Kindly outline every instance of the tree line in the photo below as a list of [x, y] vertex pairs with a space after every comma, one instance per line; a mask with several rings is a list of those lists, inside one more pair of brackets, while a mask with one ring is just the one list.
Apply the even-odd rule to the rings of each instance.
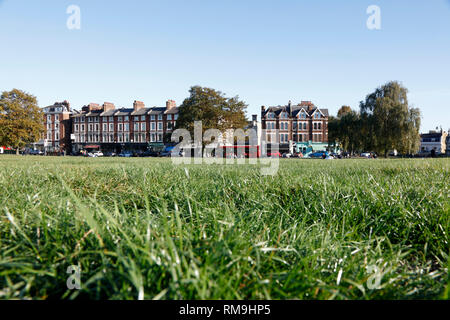
[[329, 119], [329, 141], [336, 142], [339, 144], [342, 150], [352, 153], [363, 151], [370, 151], [375, 152], [381, 155], [387, 156], [390, 151], [395, 150], [402, 154], [414, 154], [419, 150], [420, 144], [420, 135], [421, 113], [419, 109], [409, 106], [407, 96], [408, 90], [398, 82], [392, 81], [378, 88], [372, 93], [368, 95], [365, 100], [360, 102], [359, 111], [352, 110], [349, 106], [342, 106], [338, 112], [336, 117], [331, 116]]

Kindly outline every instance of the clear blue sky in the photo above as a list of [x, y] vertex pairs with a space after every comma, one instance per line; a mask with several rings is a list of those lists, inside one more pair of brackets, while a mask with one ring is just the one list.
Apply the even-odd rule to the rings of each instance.
[[[37, 96], [41, 107], [66, 99], [77, 109], [90, 102], [112, 102], [119, 106], [130, 106], [134, 100], [143, 100], [147, 106], [163, 105], [168, 98], [181, 103], [187, 96], [190, 85], [211, 86], [231, 96], [238, 95], [249, 104], [248, 114], [260, 113], [260, 105], [275, 105], [309, 100], [335, 114], [340, 106], [346, 104], [356, 109], [361, 101], [378, 86], [391, 80], [399, 80], [410, 90], [409, 103], [422, 109], [423, 115], [422, 132], [442, 125], [445, 131], [450, 128], [450, 0], [385, 0], [328, 0], [240, 0], [114, 1], [92, 0], [0, 0], [0, 90], [23, 89]], [[373, 3], [381, 8], [382, 30], [368, 30], [366, 8]], [[68, 30], [66, 9], [73, 3], [81, 8], [81, 30]]]

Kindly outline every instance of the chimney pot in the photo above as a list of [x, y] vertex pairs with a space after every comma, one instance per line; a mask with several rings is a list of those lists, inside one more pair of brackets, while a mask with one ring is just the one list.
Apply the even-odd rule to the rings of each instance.
[[176, 102], [173, 100], [168, 100], [166, 103], [166, 108], [167, 110], [171, 110], [172, 108], [176, 107]]

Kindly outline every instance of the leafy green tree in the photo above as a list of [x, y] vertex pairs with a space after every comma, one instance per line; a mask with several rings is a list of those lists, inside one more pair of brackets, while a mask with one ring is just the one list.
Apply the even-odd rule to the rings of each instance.
[[336, 142], [340, 144], [342, 149], [342, 143], [340, 140], [340, 119], [331, 115], [329, 116], [328, 125], [328, 138], [329, 146], [335, 146]]
[[340, 118], [346, 114], [351, 113], [349, 112], [353, 112], [353, 111], [350, 106], [347, 106], [345, 105], [341, 107], [338, 112], [337, 117]]
[[409, 107], [407, 96], [408, 90], [399, 83], [395, 81], [386, 84], [378, 88], [372, 93], [367, 96], [365, 101], [360, 102], [360, 111], [364, 130], [363, 134], [368, 138], [364, 145], [372, 147], [376, 151], [381, 154], [387, 155], [389, 151], [395, 149], [401, 152], [406, 153], [416, 152], [419, 144], [420, 114], [419, 109]]
[[403, 137], [403, 141], [402, 146], [400, 150], [401, 153], [412, 154], [417, 152], [420, 148], [420, 136], [421, 114], [419, 108], [411, 108], [409, 111], [409, 116], [407, 121], [404, 127], [404, 131], [405, 133]]
[[329, 140], [338, 142], [343, 150], [351, 152], [355, 152], [361, 147], [362, 143], [361, 134], [360, 135], [361, 127], [361, 121], [359, 113], [353, 110], [348, 106], [343, 106], [338, 112], [337, 117], [330, 117], [328, 126], [329, 132]]
[[233, 129], [244, 128], [247, 124], [245, 113], [247, 106], [244, 102], [240, 101], [238, 97], [227, 98], [222, 92], [209, 88], [197, 86], [193, 86], [190, 90], [190, 96], [184, 101], [179, 110], [179, 117], [177, 121], [177, 128], [183, 128], [193, 132], [195, 121], [202, 121], [202, 126], [203, 132], [209, 129], [217, 129], [223, 132], [228, 129], [235, 128]]
[[37, 142], [41, 137], [44, 131], [43, 116], [43, 112], [38, 106], [36, 97], [14, 88], [12, 91], [7, 91], [3, 92], [0, 98], [0, 145], [3, 145], [15, 148], [18, 154], [20, 149], [30, 143]]

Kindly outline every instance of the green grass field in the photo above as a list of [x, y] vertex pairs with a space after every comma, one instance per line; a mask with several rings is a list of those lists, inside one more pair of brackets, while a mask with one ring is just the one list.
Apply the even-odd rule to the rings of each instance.
[[[174, 166], [168, 159], [97, 159], [0, 156], [0, 299], [68, 299], [79, 298], [102, 299], [440, 299], [449, 299], [450, 160], [282, 160], [277, 176], [261, 176], [259, 168], [253, 165], [235, 166]], [[73, 264], [81, 267], [82, 290], [69, 290], [66, 284], [68, 277], [67, 268]]]

